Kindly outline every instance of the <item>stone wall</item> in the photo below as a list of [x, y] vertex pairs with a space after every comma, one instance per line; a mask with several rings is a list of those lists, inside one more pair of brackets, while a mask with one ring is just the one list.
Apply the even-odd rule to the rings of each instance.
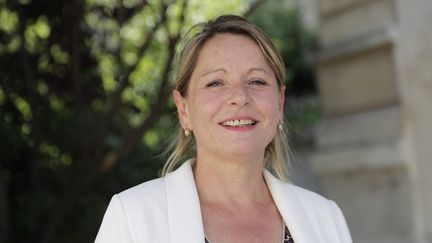
[[318, 28], [322, 48], [318, 58], [318, 79], [323, 117], [315, 129], [313, 134], [315, 145], [313, 155], [308, 157], [313, 173], [317, 174], [322, 192], [337, 202], [345, 213], [355, 243], [399, 243], [414, 242], [421, 243], [432, 242], [432, 188], [432, 139], [432, 0], [304, 0], [297, 3], [305, 10], [310, 21], [313, 5], [318, 22], [312, 25]]

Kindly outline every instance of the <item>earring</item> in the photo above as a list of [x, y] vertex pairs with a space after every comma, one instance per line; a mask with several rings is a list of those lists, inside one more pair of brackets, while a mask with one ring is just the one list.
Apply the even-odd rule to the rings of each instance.
[[281, 133], [283, 131], [283, 127], [282, 123], [279, 123], [278, 125], [278, 129]]
[[190, 130], [187, 128], [185, 128], [184, 130], [184, 134], [187, 138], [190, 134]]

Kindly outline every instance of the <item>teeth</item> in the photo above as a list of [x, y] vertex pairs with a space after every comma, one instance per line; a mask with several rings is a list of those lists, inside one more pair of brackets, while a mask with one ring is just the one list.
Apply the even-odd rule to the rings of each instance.
[[240, 126], [246, 126], [255, 124], [256, 122], [252, 120], [231, 120], [229, 121], [223, 122], [222, 125], [235, 127]]

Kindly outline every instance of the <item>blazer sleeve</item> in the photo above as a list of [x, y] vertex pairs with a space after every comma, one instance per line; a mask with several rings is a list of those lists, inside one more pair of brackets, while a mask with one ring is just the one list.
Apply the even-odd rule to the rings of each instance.
[[98, 233], [95, 240], [95, 243], [116, 243], [120, 242], [125, 243], [133, 243], [132, 236], [128, 221], [121, 201], [117, 195], [114, 195], [111, 200], [106, 211], [101, 225]]
[[335, 223], [340, 240], [340, 242], [348, 243], [352, 243], [352, 239], [350, 234], [349, 229], [344, 216], [341, 210], [338, 206], [334, 201], [329, 200], [330, 204], [331, 204], [332, 210], [334, 217]]

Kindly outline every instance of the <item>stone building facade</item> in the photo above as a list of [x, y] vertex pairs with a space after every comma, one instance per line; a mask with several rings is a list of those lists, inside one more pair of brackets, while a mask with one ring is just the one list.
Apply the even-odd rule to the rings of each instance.
[[354, 243], [432, 243], [432, 0], [298, 0], [297, 3], [303, 11], [306, 22], [318, 30], [321, 46], [317, 68], [320, 97], [323, 116], [313, 132], [314, 147], [312, 154], [307, 159], [313, 173], [317, 175], [321, 191], [339, 204], [344, 212], [351, 230]]

